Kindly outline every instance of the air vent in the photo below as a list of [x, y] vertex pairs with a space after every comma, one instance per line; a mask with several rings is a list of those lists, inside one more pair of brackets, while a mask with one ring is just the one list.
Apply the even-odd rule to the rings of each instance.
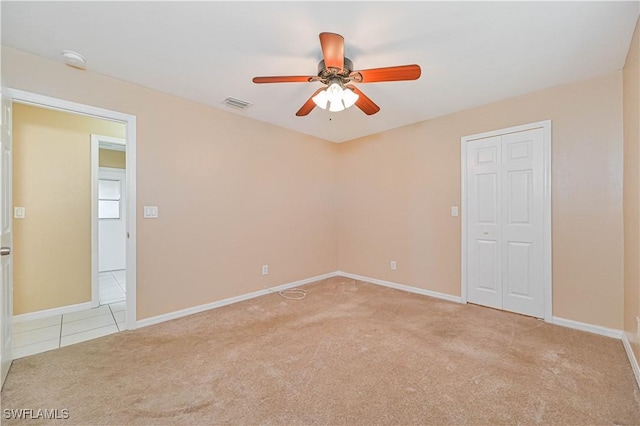
[[245, 101], [235, 98], [231, 97], [227, 97], [223, 102], [227, 105], [238, 109], [245, 109], [252, 105], [250, 102]]

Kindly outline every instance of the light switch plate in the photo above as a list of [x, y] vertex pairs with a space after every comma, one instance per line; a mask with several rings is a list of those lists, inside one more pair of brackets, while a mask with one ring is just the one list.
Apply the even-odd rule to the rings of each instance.
[[156, 206], [144, 206], [143, 213], [143, 217], [146, 218], [158, 218], [158, 207]]
[[452, 206], [451, 209], [451, 216], [457, 217], [459, 214], [458, 206]]
[[24, 219], [25, 217], [25, 207], [14, 207], [14, 218], [17, 219]]

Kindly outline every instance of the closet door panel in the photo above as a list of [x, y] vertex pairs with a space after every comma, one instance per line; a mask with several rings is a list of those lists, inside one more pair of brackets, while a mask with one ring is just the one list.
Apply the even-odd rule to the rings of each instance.
[[503, 248], [502, 255], [502, 305], [503, 309], [537, 317], [544, 317], [543, 245], [543, 132], [541, 128], [527, 131], [502, 135], [502, 151], [501, 174], [503, 193], [501, 210], [503, 221], [501, 225], [502, 244]]
[[469, 302], [497, 308], [502, 308], [502, 278], [501, 273], [502, 265], [501, 222], [502, 218], [501, 199], [502, 184], [500, 176], [501, 148], [501, 137], [494, 137], [468, 142], [467, 155], [467, 199], [468, 203], [467, 242], [467, 274], [468, 292], [467, 297]]

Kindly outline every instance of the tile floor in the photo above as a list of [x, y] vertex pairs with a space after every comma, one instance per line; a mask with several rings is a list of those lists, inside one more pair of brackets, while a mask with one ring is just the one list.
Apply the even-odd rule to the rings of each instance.
[[126, 270], [114, 270], [116, 271], [99, 272], [99, 299], [101, 305], [119, 302], [126, 299]]
[[97, 308], [30, 321], [21, 322], [13, 324], [13, 358], [16, 359], [111, 334], [126, 329], [126, 291], [125, 270], [99, 273], [99, 294], [100, 306]]
[[102, 305], [97, 308], [30, 321], [14, 323], [13, 328], [13, 358], [16, 359], [100, 337], [126, 329], [126, 312], [125, 301], [106, 305]]

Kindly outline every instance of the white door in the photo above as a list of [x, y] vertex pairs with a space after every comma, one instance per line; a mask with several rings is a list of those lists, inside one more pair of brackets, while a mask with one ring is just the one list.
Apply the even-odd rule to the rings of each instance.
[[125, 200], [125, 170], [110, 169], [106, 171], [101, 168], [98, 174], [98, 268], [100, 272], [126, 269], [126, 230], [125, 215], [126, 211]]
[[534, 129], [469, 141], [467, 146], [467, 297], [470, 302], [541, 318], [545, 316], [544, 247], [544, 175], [543, 128]]
[[468, 143], [467, 153], [468, 181], [467, 203], [468, 207], [468, 275], [468, 301], [482, 305], [502, 309], [502, 276], [500, 272], [502, 268], [501, 243], [501, 205], [502, 201], [501, 180], [501, 136], [472, 141]]
[[537, 317], [544, 317], [544, 308], [543, 239], [543, 129], [536, 129], [502, 136], [502, 165], [501, 169], [503, 193], [502, 214], [502, 244], [503, 309]]
[[1, 376], [0, 387], [4, 382], [12, 362], [12, 336], [13, 302], [12, 256], [11, 252], [12, 242], [12, 169], [11, 98], [2, 92], [2, 108], [0, 128], [0, 241], [1, 248], [0, 265], [1, 310], [0, 315], [0, 338], [1, 342], [0, 354]]

